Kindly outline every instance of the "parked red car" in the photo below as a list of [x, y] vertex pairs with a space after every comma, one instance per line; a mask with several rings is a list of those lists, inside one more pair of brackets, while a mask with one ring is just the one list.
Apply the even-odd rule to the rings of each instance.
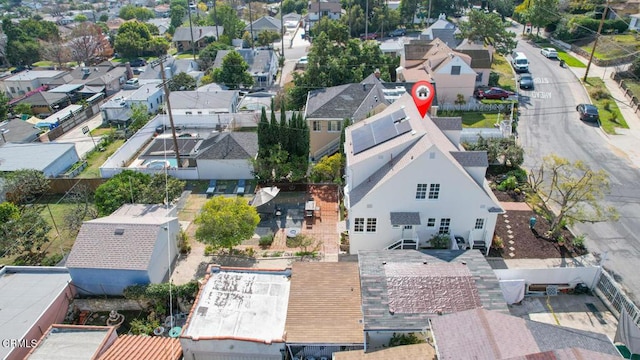
[[495, 99], [504, 100], [511, 96], [515, 95], [515, 93], [510, 91], [505, 90], [497, 87], [493, 87], [488, 89], [483, 90], [477, 89], [474, 95], [478, 99]]
[[361, 40], [373, 40], [377, 39], [378, 36], [377, 33], [370, 33], [366, 34], [361, 34], [360, 37]]

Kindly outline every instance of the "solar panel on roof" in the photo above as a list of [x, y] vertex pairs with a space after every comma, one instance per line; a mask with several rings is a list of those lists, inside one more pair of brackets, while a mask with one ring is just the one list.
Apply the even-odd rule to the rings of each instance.
[[352, 132], [352, 140], [354, 155], [399, 136], [412, 130], [404, 109], [399, 109], [387, 115], [370, 122]]

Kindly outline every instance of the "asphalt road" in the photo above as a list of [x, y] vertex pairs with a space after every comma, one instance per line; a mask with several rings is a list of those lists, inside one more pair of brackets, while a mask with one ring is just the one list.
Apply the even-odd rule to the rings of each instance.
[[606, 139], [607, 135], [598, 127], [580, 120], [575, 109], [577, 104], [589, 101], [588, 95], [578, 79], [569, 69], [559, 67], [558, 61], [544, 58], [537, 49], [521, 39], [518, 44], [517, 51], [524, 52], [530, 62], [530, 71], [534, 78], [535, 90], [521, 91], [521, 115], [518, 127], [519, 139], [526, 152], [524, 166], [528, 168], [537, 167], [545, 155], [554, 154], [572, 160], [581, 160], [595, 170], [604, 169], [610, 176], [611, 193], [605, 198], [608, 205], [616, 208], [620, 215], [618, 222], [588, 223], [578, 223], [573, 228], [575, 234], [586, 234], [586, 244], [590, 252], [606, 258], [604, 265], [617, 279], [637, 304], [640, 299], [640, 274], [636, 262], [640, 255], [640, 188], [636, 185], [640, 176], [640, 170], [623, 155], [611, 148]]

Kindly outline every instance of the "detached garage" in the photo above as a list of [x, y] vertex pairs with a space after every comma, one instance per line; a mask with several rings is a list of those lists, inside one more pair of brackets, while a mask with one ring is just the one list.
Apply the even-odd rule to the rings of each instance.
[[32, 169], [42, 171], [46, 177], [57, 177], [63, 174], [75, 163], [79, 161], [79, 156], [73, 143], [34, 143], [24, 144], [8, 143], [0, 148], [0, 172], [11, 172], [23, 169]]

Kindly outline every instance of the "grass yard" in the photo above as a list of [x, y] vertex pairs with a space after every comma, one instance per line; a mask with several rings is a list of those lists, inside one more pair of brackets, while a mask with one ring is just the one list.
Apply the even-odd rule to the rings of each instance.
[[[588, 77], [585, 86], [594, 105], [597, 106], [599, 112], [601, 127], [609, 134], [616, 134], [615, 129], [616, 127], [623, 128], [629, 128], [617, 105], [613, 99], [611, 99], [610, 94], [601, 78], [593, 77]], [[607, 95], [605, 96], [596, 96], [599, 94]]]
[[176, 56], [177, 59], [186, 59], [193, 58], [193, 54], [189, 52], [184, 52], [186, 53], [182, 53]]
[[586, 65], [582, 61], [575, 57], [569, 54], [563, 49], [554, 45], [549, 42], [544, 41], [535, 43], [541, 48], [545, 48], [549, 47], [557, 50], [559, 59], [564, 60], [567, 66], [578, 68], [586, 68]]
[[103, 152], [97, 151], [90, 152], [87, 157], [88, 167], [77, 177], [82, 178], [101, 178], [99, 168], [106, 160], [110, 156], [124, 143], [124, 140], [116, 140], [108, 146]]
[[458, 111], [454, 112], [449, 112], [446, 116], [458, 117], [459, 115], [462, 119], [463, 127], [468, 128], [493, 128], [498, 121], [504, 119], [504, 114], [492, 113], [466, 112], [461, 112]]
[[[631, 54], [640, 51], [640, 41], [632, 34], [621, 34], [617, 35], [602, 35], [599, 39], [594, 56], [599, 59], [613, 59]], [[590, 53], [593, 48], [594, 42], [592, 42], [580, 47]]]
[[491, 69], [495, 73], [499, 74], [498, 86], [506, 90], [515, 91], [516, 87], [516, 81], [514, 76], [513, 71], [509, 62], [503, 55], [495, 54]]
[[632, 78], [625, 78], [624, 82], [633, 95], [639, 98], [640, 98], [640, 81]]

